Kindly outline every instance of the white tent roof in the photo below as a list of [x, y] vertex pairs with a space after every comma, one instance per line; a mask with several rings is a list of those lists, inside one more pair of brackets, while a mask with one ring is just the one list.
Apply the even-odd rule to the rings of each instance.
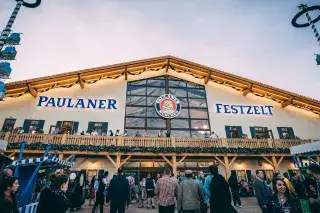
[[310, 153], [317, 151], [320, 151], [320, 141], [315, 141], [315, 142], [299, 145], [291, 147], [290, 148], [291, 154], [293, 155], [295, 154]]

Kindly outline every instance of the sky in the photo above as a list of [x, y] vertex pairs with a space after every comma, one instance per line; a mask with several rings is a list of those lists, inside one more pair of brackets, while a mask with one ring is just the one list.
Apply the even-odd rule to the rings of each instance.
[[[16, 59], [12, 64], [11, 82], [20, 80], [84, 69], [159, 56], [170, 55], [212, 67], [283, 89], [320, 100], [320, 66], [316, 65], [314, 54], [320, 53], [320, 49], [310, 28], [294, 28], [291, 24], [291, 20], [299, 10], [297, 6], [301, 0], [152, 0], [42, 0], [42, 4], [38, 8], [32, 9], [22, 7], [14, 24], [13, 31], [23, 33], [21, 43], [17, 48], [18, 53]], [[15, 6], [15, 0], [0, 0], [0, 28], [4, 28]], [[319, 0], [304, 0], [310, 6], [320, 4]], [[316, 25], [320, 32], [320, 21]], [[298, 22], [307, 21], [304, 17]], [[24, 0], [30, 2], [35, 0]]]

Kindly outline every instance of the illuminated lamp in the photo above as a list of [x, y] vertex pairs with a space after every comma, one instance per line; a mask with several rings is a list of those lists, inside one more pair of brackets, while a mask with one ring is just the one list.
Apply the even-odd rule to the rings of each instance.
[[13, 34], [9, 34], [11, 35], [7, 38], [5, 43], [9, 45], [19, 45], [20, 43], [21, 38], [20, 37], [20, 33], [11, 33]]
[[7, 47], [1, 52], [0, 59], [5, 60], [14, 60], [16, 56], [17, 52], [15, 48], [16, 47]]
[[4, 99], [6, 91], [5, 85], [3, 81], [0, 81], [0, 101], [2, 101]]
[[9, 78], [10, 75], [12, 70], [10, 66], [10, 63], [6, 62], [0, 62], [0, 78], [5, 79]]

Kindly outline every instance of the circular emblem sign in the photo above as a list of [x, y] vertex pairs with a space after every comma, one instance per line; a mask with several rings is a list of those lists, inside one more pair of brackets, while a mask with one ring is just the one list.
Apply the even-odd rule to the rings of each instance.
[[166, 95], [162, 95], [156, 100], [155, 105], [156, 113], [157, 111], [158, 115], [164, 118], [174, 118], [180, 114], [181, 110], [181, 105], [179, 100], [174, 96], [170, 94], [164, 94]]

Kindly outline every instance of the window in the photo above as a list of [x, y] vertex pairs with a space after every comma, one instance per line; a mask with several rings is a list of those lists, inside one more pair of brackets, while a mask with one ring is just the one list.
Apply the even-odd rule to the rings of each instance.
[[75, 121], [57, 121], [56, 126], [57, 129], [60, 129], [62, 134], [77, 134], [78, 130], [79, 122]]
[[107, 134], [108, 130], [108, 122], [89, 122], [88, 125], [88, 130], [87, 128], [88, 133], [90, 133], [91, 134], [93, 130], [96, 130], [98, 133], [98, 135], [102, 135], [103, 133]]
[[[160, 76], [158, 77], [130, 82], [128, 82], [127, 91], [125, 128], [129, 136], [134, 136], [138, 130], [142, 135], [145, 130], [149, 136], [156, 136], [160, 130], [169, 131], [173, 137], [204, 137], [204, 134], [210, 132], [210, 124], [208, 114], [206, 94], [204, 86], [189, 82], [170, 76]], [[178, 98], [181, 104], [181, 112], [176, 118], [172, 119], [168, 122], [157, 114], [154, 105], [155, 102], [158, 97], [164, 94], [173, 94]]]
[[35, 131], [38, 131], [43, 130], [44, 124], [45, 121], [43, 120], [32, 120], [26, 119], [24, 122], [23, 127], [24, 133], [31, 133]]
[[4, 132], [11, 132], [13, 131], [16, 120], [17, 119], [7, 118], [6, 118], [3, 125], [2, 130]]
[[277, 127], [278, 132], [280, 140], [281, 139], [295, 139], [295, 137], [294, 132], [292, 127]]
[[269, 129], [266, 127], [250, 127], [250, 130], [252, 138], [261, 139], [273, 138], [273, 135], [271, 130], [267, 130]]
[[240, 126], [225, 126], [226, 134], [227, 138], [242, 138], [243, 134], [242, 131], [242, 127]]

